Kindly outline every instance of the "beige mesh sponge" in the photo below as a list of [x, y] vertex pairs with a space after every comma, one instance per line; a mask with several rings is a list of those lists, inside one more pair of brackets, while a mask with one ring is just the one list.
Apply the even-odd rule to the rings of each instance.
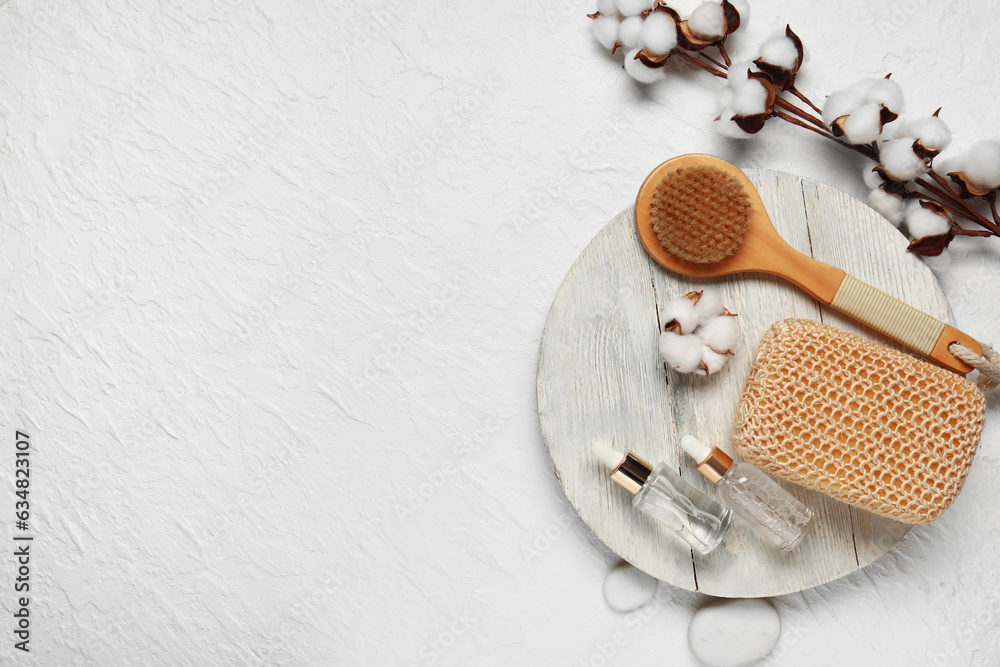
[[985, 399], [975, 385], [963, 377], [910, 356], [825, 325], [805, 320], [785, 320], [774, 325], [764, 336], [743, 389], [734, 428], [734, 445], [742, 459], [776, 476], [872, 512], [907, 523], [929, 523], [954, 501], [961, 489], [977, 447], [984, 422]]

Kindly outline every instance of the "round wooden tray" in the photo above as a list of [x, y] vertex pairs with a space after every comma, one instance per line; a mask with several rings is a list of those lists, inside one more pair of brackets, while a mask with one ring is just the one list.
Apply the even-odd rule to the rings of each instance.
[[[666, 271], [648, 257], [637, 238], [632, 207], [618, 215], [591, 241], [569, 271], [551, 307], [541, 341], [537, 380], [538, 408], [544, 440], [555, 471], [570, 502], [596, 535], [614, 552], [652, 576], [685, 589], [723, 597], [761, 597], [791, 593], [834, 580], [873, 562], [906, 535], [910, 526], [867, 513], [791, 484], [782, 484], [817, 514], [806, 540], [790, 554], [779, 553], [736, 517], [721, 546], [707, 556], [697, 555], [666, 529], [631, 507], [631, 495], [609, 480], [607, 471], [591, 458], [588, 447], [595, 438], [614, 442], [619, 450], [631, 449], [649, 461], [668, 463], [697, 488], [716, 494], [678, 447], [680, 437], [688, 432], [733, 454], [730, 438], [739, 393], [759, 340], [772, 323], [790, 317], [818, 320], [888, 345], [893, 343], [818, 304], [796, 288], [776, 278], [754, 274], [696, 281]], [[826, 185], [786, 173], [748, 170], [779, 233], [796, 249], [838, 267], [940, 319], [951, 322], [949, 305], [932, 272], [907, 250], [897, 230], [865, 204]], [[727, 309], [740, 315], [741, 347], [723, 370], [714, 376], [680, 375], [666, 369], [658, 357], [659, 309], [677, 296], [711, 285], [720, 291]]]

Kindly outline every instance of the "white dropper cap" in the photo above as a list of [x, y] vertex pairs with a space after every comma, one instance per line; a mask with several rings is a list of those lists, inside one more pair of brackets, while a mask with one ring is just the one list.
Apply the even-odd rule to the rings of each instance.
[[616, 450], [604, 441], [594, 441], [591, 446], [591, 454], [600, 461], [607, 467], [612, 470], [619, 466], [625, 458], [625, 454]]
[[681, 440], [681, 445], [685, 452], [695, 460], [699, 465], [707, 460], [711, 454], [714, 448], [703, 443], [691, 435], [684, 435]]

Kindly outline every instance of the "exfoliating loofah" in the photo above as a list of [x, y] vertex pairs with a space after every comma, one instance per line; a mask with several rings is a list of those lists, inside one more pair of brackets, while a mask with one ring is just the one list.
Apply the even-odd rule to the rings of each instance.
[[908, 523], [930, 523], [959, 495], [976, 450], [984, 423], [985, 399], [973, 383], [958, 375], [908, 355], [823, 324], [805, 320], [785, 320], [774, 325], [763, 337], [740, 398], [734, 430], [734, 446], [744, 460], [774, 475], [874, 513]]
[[720, 261], [735, 254], [742, 244], [750, 223], [751, 203], [742, 183], [722, 170], [711, 166], [680, 167], [671, 177], [659, 181], [651, 200], [651, 219], [654, 232], [665, 249], [678, 258], [697, 263], [710, 263]]

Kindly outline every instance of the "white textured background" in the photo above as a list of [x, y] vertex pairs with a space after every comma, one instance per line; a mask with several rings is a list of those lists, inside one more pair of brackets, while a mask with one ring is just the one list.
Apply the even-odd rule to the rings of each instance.
[[[633, 665], [692, 665], [685, 638], [688, 618], [703, 599], [662, 585], [657, 604], [623, 616], [605, 606], [600, 585], [614, 558], [571, 513], [543, 452], [533, 395], [537, 345], [548, 307], [565, 272], [596, 231], [630, 201], [646, 172], [669, 155], [694, 151], [717, 153], [742, 165], [799, 172], [862, 196], [859, 157], [776, 121], [752, 142], [736, 146], [710, 133], [714, 82], [685, 71], [642, 91], [590, 40], [587, 1], [437, 2], [14, 0], [0, 4], [0, 280], [0, 423], [3, 545], [13, 531], [13, 431], [27, 428], [33, 442], [33, 653], [13, 651], [12, 557], [0, 565], [0, 661], [42, 665], [583, 665], [620, 632], [628, 639], [613, 661]], [[918, 529], [878, 564], [836, 583], [776, 600], [785, 625], [772, 665], [1000, 665], [1000, 512], [1000, 432], [995, 395], [981, 450], [959, 501], [936, 524]], [[960, 145], [997, 134], [995, 23], [988, 1], [794, 3], [759, 0], [750, 23], [730, 44], [738, 56], [789, 21], [812, 53], [798, 84], [817, 98], [864, 75], [894, 72], [915, 111], [943, 107]], [[958, 240], [946, 260], [934, 263], [961, 328], [998, 344], [1000, 241]]]

